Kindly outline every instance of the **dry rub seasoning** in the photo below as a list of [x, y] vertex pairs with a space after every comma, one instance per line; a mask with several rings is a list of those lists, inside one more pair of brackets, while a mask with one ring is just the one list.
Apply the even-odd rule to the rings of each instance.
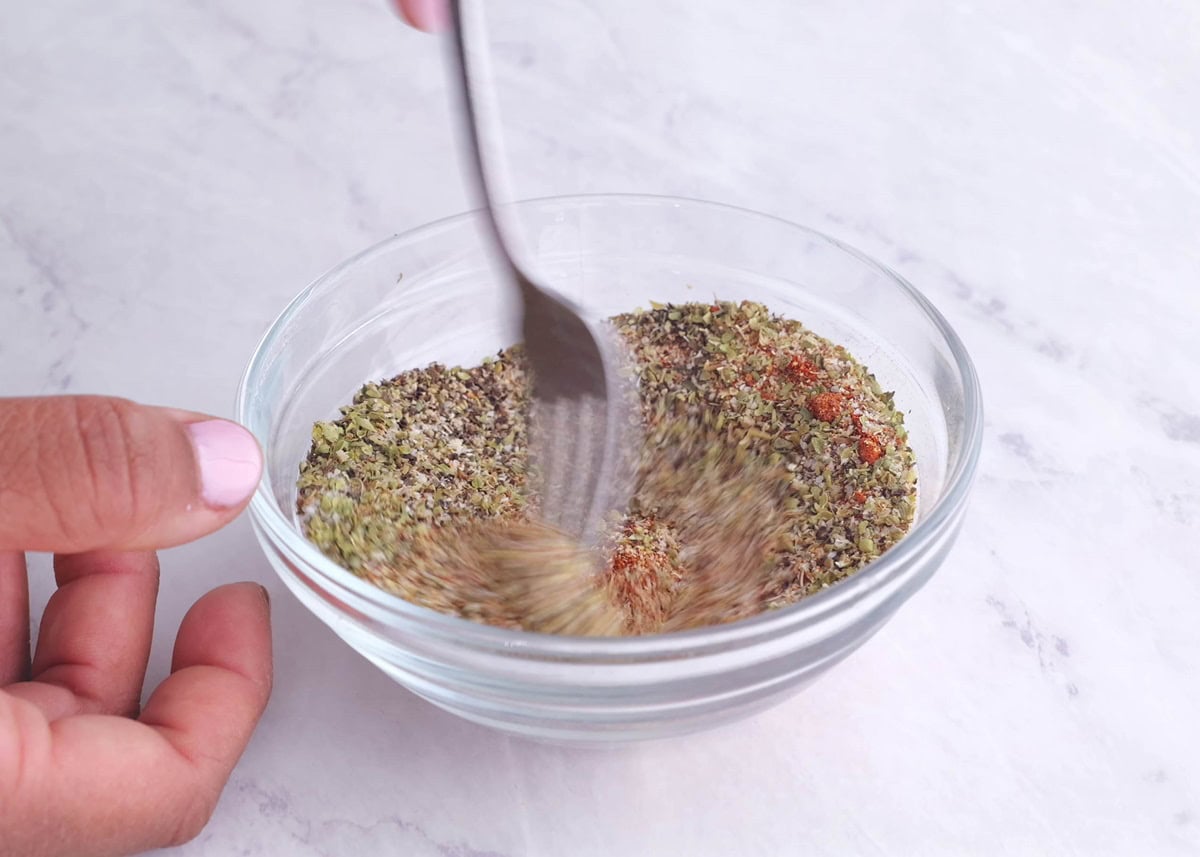
[[897, 542], [913, 523], [917, 471], [900, 414], [872, 376], [841, 347], [756, 303], [658, 305], [611, 320], [631, 350], [638, 371], [645, 441], [635, 496], [598, 557], [538, 523], [527, 460], [528, 383], [521, 346], [514, 346], [473, 368], [449, 368], [436, 364], [364, 386], [337, 421], [317, 423], [299, 482], [298, 513], [305, 533], [325, 554], [365, 579], [416, 604], [500, 626], [569, 634], [642, 634], [728, 621], [796, 601], [851, 574]]

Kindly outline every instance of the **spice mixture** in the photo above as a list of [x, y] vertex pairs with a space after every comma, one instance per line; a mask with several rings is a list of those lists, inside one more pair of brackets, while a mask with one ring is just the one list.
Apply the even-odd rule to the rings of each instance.
[[317, 423], [299, 482], [298, 514], [307, 536], [328, 556], [367, 580], [416, 604], [501, 626], [570, 634], [642, 634], [728, 621], [796, 601], [855, 572], [901, 538], [913, 522], [917, 472], [900, 413], [872, 376], [846, 350], [753, 302], [658, 305], [611, 319], [634, 359], [641, 401], [645, 441], [633, 499], [599, 554], [536, 522], [536, 492], [527, 457], [529, 382], [520, 345], [467, 369], [435, 364], [364, 386], [337, 421]]

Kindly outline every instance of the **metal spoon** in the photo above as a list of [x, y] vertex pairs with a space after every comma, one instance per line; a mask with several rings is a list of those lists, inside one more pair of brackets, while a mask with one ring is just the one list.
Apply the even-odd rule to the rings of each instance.
[[[495, 110], [485, 50], [471, 51], [467, 31], [480, 25], [465, 26], [463, 0], [450, 0], [454, 77], [460, 86], [470, 158], [489, 227], [508, 275], [518, 290], [522, 305], [522, 331], [533, 384], [531, 456], [540, 477], [540, 516], [546, 522], [584, 541], [595, 540], [602, 517], [625, 502], [627, 463], [633, 451], [630, 396], [619, 371], [619, 356], [613, 333], [589, 322], [572, 302], [536, 281], [519, 262], [520, 229], [505, 204], [503, 159], [495, 126]], [[475, 3], [475, 16], [481, 15], [480, 3]]]

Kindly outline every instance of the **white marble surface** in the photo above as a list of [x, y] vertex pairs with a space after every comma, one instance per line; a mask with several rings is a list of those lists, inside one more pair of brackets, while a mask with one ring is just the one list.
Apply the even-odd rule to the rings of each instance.
[[[938, 854], [1166, 855], [1200, 853], [1200, 579], [1196, 554], [1200, 518], [1200, 7], [1194, 2], [878, 2], [541, 0], [495, 7], [533, 20], [495, 22], [518, 187], [526, 196], [600, 189], [676, 193], [743, 204], [817, 226], [898, 268], [931, 297], [959, 330], [979, 365], [988, 412], [982, 471], [964, 535], [943, 570], [870, 644], [810, 690], [759, 718], [712, 734], [604, 753], [537, 747], [454, 720], [393, 685], [302, 610], [271, 575], [244, 520], [206, 541], [167, 553], [152, 679], [162, 677], [175, 624], [199, 593], [230, 578], [258, 578], [275, 594], [277, 693], [208, 830], [181, 854], [515, 857], [519, 855]], [[239, 373], [269, 320], [303, 284], [342, 258], [391, 233], [464, 208], [437, 41], [395, 25], [381, 0], [112, 0], [9, 3], [0, 22], [0, 392], [102, 392], [228, 414]], [[36, 590], [44, 601], [50, 580], [41, 561]]]

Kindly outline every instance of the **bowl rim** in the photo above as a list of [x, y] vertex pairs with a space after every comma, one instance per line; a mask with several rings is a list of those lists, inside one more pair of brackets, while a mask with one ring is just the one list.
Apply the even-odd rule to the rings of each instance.
[[[668, 195], [629, 193], [590, 193], [526, 198], [513, 203], [516, 207], [640, 204], [708, 209], [769, 221], [803, 233], [845, 253], [894, 282], [929, 319], [950, 350], [965, 395], [961, 454], [946, 475], [946, 489], [931, 509], [897, 544], [850, 576], [795, 603], [729, 623], [690, 630], [637, 636], [591, 637], [560, 635], [496, 627], [417, 605], [371, 584], [334, 562], [298, 532], [273, 501], [266, 469], [249, 505], [251, 520], [272, 540], [284, 542], [293, 554], [328, 582], [351, 592], [377, 609], [436, 634], [485, 649], [498, 649], [572, 660], [695, 654], [700, 650], [719, 650], [817, 625], [895, 581], [928, 544], [936, 541], [965, 505], [977, 469], [982, 442], [983, 404], [977, 371], [960, 337], [928, 298], [896, 271], [837, 238], [778, 216], [727, 203]], [[236, 395], [235, 418], [245, 426], [249, 422], [250, 392], [272, 346], [292, 319], [324, 284], [400, 243], [412, 243], [447, 227], [479, 219], [482, 210], [477, 208], [450, 215], [390, 236], [351, 256], [315, 278], [289, 302], [267, 329], [243, 372]]]

